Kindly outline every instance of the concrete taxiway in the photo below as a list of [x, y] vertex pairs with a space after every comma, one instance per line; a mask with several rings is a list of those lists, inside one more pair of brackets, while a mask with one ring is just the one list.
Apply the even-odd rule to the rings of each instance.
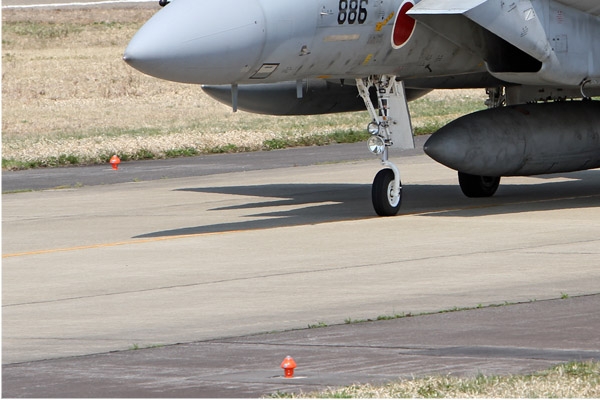
[[[430, 368], [431, 372], [518, 372], [548, 364], [522, 361], [543, 353], [548, 361], [598, 356], [600, 272], [597, 259], [600, 252], [600, 170], [537, 178], [505, 178], [495, 198], [465, 199], [457, 186], [455, 173], [419, 154], [396, 159], [403, 173], [404, 193], [402, 215], [392, 218], [375, 218], [370, 203], [370, 183], [380, 165], [374, 159], [263, 170], [253, 170], [10, 194], [3, 194], [3, 390], [7, 396], [35, 396], [29, 384], [43, 375], [52, 380], [55, 391], [39, 392], [48, 396], [71, 395], [61, 383], [100, 377], [97, 392], [87, 383], [90, 396], [125, 395], [256, 396], [273, 390], [271, 371], [262, 381], [255, 376], [279, 357], [313, 343], [328, 343], [319, 363], [335, 362], [336, 343], [380, 343], [382, 348], [411, 348], [424, 333], [412, 333], [405, 324], [426, 320], [424, 331], [430, 334], [424, 353], [440, 351], [445, 367]], [[352, 333], [364, 324], [343, 325], [345, 321], [371, 319], [382, 316], [521, 302], [529, 304], [374, 323], [379, 334]], [[367, 359], [380, 353], [356, 350], [354, 355], [372, 367], [356, 368], [349, 377], [375, 381], [397, 374], [410, 375], [410, 365], [391, 355], [384, 362], [404, 369], [379, 370]], [[234, 391], [220, 377], [202, 385], [190, 378], [194, 364], [211, 377], [234, 368], [235, 354], [242, 358]], [[263, 336], [254, 345], [247, 335], [327, 324], [340, 326]], [[316, 369], [304, 373], [319, 377], [313, 388], [346, 383]], [[465, 342], [453, 342], [443, 333], [462, 322]], [[221, 347], [225, 355], [220, 362], [195, 349]], [[570, 331], [571, 335], [552, 336], [554, 325]], [[467, 331], [490, 339], [469, 342]], [[523, 342], [516, 333], [525, 326], [530, 328]], [[490, 323], [505, 318], [521, 325]], [[142, 351], [109, 352], [166, 345]], [[520, 357], [511, 357], [519, 347], [524, 349]], [[79, 363], [78, 374], [66, 374]], [[159, 373], [165, 380], [147, 380]], [[105, 166], [104, 174], [119, 174]], [[317, 358], [320, 346], [310, 349]], [[499, 358], [514, 360], [498, 365]], [[429, 369], [416, 368], [421, 375]], [[560, 311], [564, 317], [552, 319]]]

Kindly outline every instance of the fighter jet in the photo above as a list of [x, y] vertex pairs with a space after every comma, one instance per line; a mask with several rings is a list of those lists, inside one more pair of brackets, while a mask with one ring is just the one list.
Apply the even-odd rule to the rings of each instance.
[[600, 167], [600, 102], [591, 99], [600, 95], [600, 3], [596, 0], [224, 0], [160, 0], [163, 7], [134, 35], [123, 55], [126, 62], [143, 73], [171, 81], [200, 84], [209, 95], [237, 109], [276, 115], [303, 115], [354, 111], [366, 108], [370, 115], [368, 149], [380, 156], [384, 168], [376, 175], [372, 187], [372, 202], [377, 215], [396, 216], [401, 205], [402, 189], [399, 168], [389, 160], [389, 149], [415, 147], [407, 102], [434, 89], [479, 88], [486, 91], [488, 109], [458, 118], [434, 133], [424, 145], [424, 151], [435, 160], [458, 171], [459, 184], [466, 197], [486, 197], [495, 194], [502, 176], [523, 176], [575, 171]]

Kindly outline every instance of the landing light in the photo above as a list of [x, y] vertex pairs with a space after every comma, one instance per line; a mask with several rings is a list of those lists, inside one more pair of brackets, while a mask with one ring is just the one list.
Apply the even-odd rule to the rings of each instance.
[[370, 151], [377, 155], [384, 153], [385, 145], [384, 139], [377, 135], [373, 135], [368, 139], [367, 144]]
[[380, 127], [378, 123], [373, 121], [374, 122], [369, 123], [368, 127], [367, 128], [369, 134], [374, 135], [378, 135], [380, 131]]

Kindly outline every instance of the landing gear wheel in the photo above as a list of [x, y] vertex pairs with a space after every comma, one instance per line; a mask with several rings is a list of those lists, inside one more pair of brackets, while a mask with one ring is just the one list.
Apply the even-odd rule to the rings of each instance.
[[475, 198], [490, 197], [494, 195], [500, 184], [500, 177], [481, 176], [458, 172], [459, 184], [464, 195], [471, 198]]
[[400, 209], [401, 201], [402, 188], [400, 184], [400, 193], [396, 196], [393, 195], [394, 181], [394, 172], [390, 169], [382, 169], [377, 174], [374, 179], [372, 187], [372, 202], [376, 213], [380, 216], [395, 216]]

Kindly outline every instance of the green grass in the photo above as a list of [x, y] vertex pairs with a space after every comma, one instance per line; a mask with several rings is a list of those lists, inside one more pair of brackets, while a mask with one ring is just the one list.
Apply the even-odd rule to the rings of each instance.
[[328, 327], [328, 325], [324, 322], [318, 322], [315, 324], [310, 324], [308, 325], [308, 329], [315, 329]]
[[[113, 152], [107, 153], [99, 153], [89, 157], [73, 154], [62, 154], [56, 157], [35, 157], [31, 160], [2, 159], [2, 169], [11, 170], [79, 165], [101, 164], [108, 163], [113, 153], [118, 153], [122, 161], [143, 160], [197, 156], [201, 154], [215, 154], [244, 152], [262, 150], [266, 151], [303, 146], [321, 146], [336, 143], [352, 143], [364, 141], [368, 138], [368, 133], [355, 131], [338, 131], [333, 133], [302, 136], [292, 135], [265, 140], [259, 148], [253, 148], [232, 143], [208, 148], [188, 146], [181, 148], [168, 149], [164, 151], [157, 151], [147, 148], [139, 148], [132, 152], [117, 149]], [[147, 131], [150, 136], [157, 133], [152, 129], [140, 129], [133, 132], [111, 132], [108, 137], [121, 137], [128, 136], [135, 137], [143, 134]], [[65, 137], [64, 141], [81, 140], [85, 137]], [[55, 140], [60, 140], [62, 136], [58, 135]]]
[[366, 131], [362, 132], [352, 130], [350, 131], [339, 131], [327, 134], [320, 134], [288, 138], [276, 138], [267, 140], [263, 142], [263, 150], [274, 150], [292, 147], [309, 146], [321, 146], [336, 143], [352, 143], [366, 141], [370, 135]]
[[37, 40], [42, 40], [61, 39], [66, 38], [70, 35], [82, 32], [84, 30], [84, 26], [77, 24], [72, 24], [64, 23], [58, 24], [50, 22], [45, 23], [24, 21], [20, 22], [3, 23], [2, 28], [3, 32], [8, 34], [12, 33], [22, 37], [30, 37]]
[[57, 157], [50, 157], [42, 159], [36, 159], [29, 161], [24, 161], [9, 159], [2, 159], [2, 169], [11, 170], [26, 169], [50, 167], [61, 167], [75, 165], [80, 165], [84, 164], [77, 155], [70, 154], [62, 154]]
[[196, 148], [190, 147], [184, 147], [186, 148], [167, 150], [164, 155], [168, 158], [189, 157], [196, 156], [200, 154], [200, 153]]
[[[428, 315], [441, 314], [485, 308], [493, 308], [514, 305], [515, 303], [504, 302], [500, 304], [492, 304], [484, 305], [480, 303], [473, 307], [457, 307], [457, 306], [450, 308], [432, 312], [427, 312], [417, 313], [407, 312], [388, 314], [380, 315], [373, 319], [370, 318], [366, 319], [358, 319], [348, 318], [344, 320], [344, 324], [364, 323], [367, 322], [391, 320], [405, 318]], [[531, 300], [528, 302], [534, 302], [537, 300]], [[564, 295], [560, 298], [565, 299]]]

